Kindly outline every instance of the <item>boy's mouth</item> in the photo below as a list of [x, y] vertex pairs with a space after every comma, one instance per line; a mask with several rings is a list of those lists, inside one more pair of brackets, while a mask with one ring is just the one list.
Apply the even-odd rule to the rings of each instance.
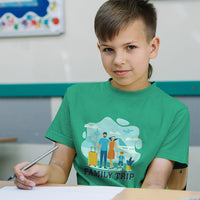
[[129, 71], [130, 70], [121, 70], [119, 71], [114, 71], [117, 76], [122, 76], [126, 75]]

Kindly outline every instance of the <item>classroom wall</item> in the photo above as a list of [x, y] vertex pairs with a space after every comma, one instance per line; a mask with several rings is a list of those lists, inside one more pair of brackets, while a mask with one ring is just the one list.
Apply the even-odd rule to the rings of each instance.
[[[93, 19], [98, 8], [105, 0], [87, 0], [81, 1], [65, 0], [65, 33], [59, 36], [37, 37], [13, 38], [0, 38], [0, 83], [43, 83], [97, 81], [106, 80], [108, 77], [102, 68], [99, 53], [96, 45], [97, 41], [94, 34], [93, 27]], [[199, 15], [200, 2], [193, 0], [160, 0], [153, 1], [158, 10], [158, 35], [161, 40], [160, 52], [157, 59], [152, 61], [154, 68], [152, 80], [162, 80], [166, 81], [177, 80], [200, 80], [200, 62], [199, 58], [200, 46], [200, 30]], [[0, 180], [4, 180], [12, 174], [12, 166], [21, 161], [34, 159], [38, 155], [48, 150], [52, 144], [20, 143], [14, 143], [10, 144], [0, 144]], [[188, 178], [188, 190], [200, 190], [198, 179], [198, 172], [200, 165], [198, 158], [200, 153], [200, 146], [190, 146], [190, 164]], [[55, 99], [47, 103], [51, 108], [50, 118], [53, 119], [60, 101]], [[69, 183], [76, 184], [74, 168]], [[48, 158], [41, 162], [48, 163]], [[6, 123], [6, 121], [1, 120], [0, 123]], [[7, 120], [8, 126], [12, 125]], [[45, 128], [39, 130], [43, 132]]]
[[93, 30], [93, 20], [96, 10], [103, 1], [98, 0], [88, 0], [80, 1], [64, 0], [65, 6], [64, 10], [65, 12], [65, 33], [59, 36], [39, 37], [9, 38], [0, 39], [1, 70], [0, 77], [0, 83], [22, 83], [65, 82], [73, 82], [92, 81], [105, 79], [105, 73], [100, 65], [100, 61], [96, 43], [97, 42]]
[[159, 54], [157, 59], [153, 60], [154, 71], [153, 78], [156, 80], [196, 80], [200, 80], [200, 61], [199, 57], [200, 47], [200, 28], [199, 17], [200, 0], [155, 0], [154, 2], [158, 11], [158, 29], [157, 34], [160, 38], [161, 42]]
[[[0, 52], [1, 64], [0, 83], [22, 83], [55, 82], [72, 82], [93, 81], [106, 80], [107, 76], [102, 67], [98, 50], [96, 45], [97, 41], [93, 29], [93, 25], [94, 17], [98, 8], [105, 0], [86, 0], [82, 1], [64, 0], [65, 6], [65, 33], [59, 36], [14, 38], [6, 38], [0, 39]], [[199, 15], [200, 1], [194, 0], [155, 0], [153, 1], [158, 11], [158, 29], [157, 34], [161, 40], [160, 51], [157, 59], [151, 61], [154, 67], [153, 80], [200, 80], [200, 62], [199, 58], [200, 44], [200, 30]]]

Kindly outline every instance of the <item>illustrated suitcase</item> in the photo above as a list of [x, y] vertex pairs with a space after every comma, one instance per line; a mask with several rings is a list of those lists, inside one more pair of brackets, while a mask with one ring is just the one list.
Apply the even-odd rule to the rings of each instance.
[[93, 147], [94, 151], [92, 151], [92, 146], [91, 149], [88, 153], [88, 165], [98, 166], [97, 165], [97, 152], [95, 151], [95, 147], [94, 149]]

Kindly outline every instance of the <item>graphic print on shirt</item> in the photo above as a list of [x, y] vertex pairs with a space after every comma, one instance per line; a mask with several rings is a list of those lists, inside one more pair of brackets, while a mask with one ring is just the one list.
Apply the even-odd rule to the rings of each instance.
[[[81, 149], [83, 154], [88, 160], [88, 166], [96, 170], [119, 171], [130, 171], [134, 169], [134, 165], [140, 158], [140, 153], [137, 152], [137, 149], [142, 149], [142, 141], [139, 137], [139, 128], [130, 124], [127, 120], [118, 118], [115, 123], [115, 121], [109, 117], [105, 117], [101, 122], [95, 123], [90, 122], [84, 125], [86, 129], [83, 133], [84, 142], [82, 144]], [[85, 174], [90, 173], [86, 167]]]

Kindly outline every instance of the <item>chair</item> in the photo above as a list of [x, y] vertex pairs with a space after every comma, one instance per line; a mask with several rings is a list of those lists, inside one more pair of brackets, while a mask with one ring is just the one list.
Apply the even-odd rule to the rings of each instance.
[[187, 168], [181, 169], [173, 169], [173, 170], [170, 176], [167, 184], [168, 188], [168, 189], [181, 190], [186, 190], [187, 178], [188, 166]]

